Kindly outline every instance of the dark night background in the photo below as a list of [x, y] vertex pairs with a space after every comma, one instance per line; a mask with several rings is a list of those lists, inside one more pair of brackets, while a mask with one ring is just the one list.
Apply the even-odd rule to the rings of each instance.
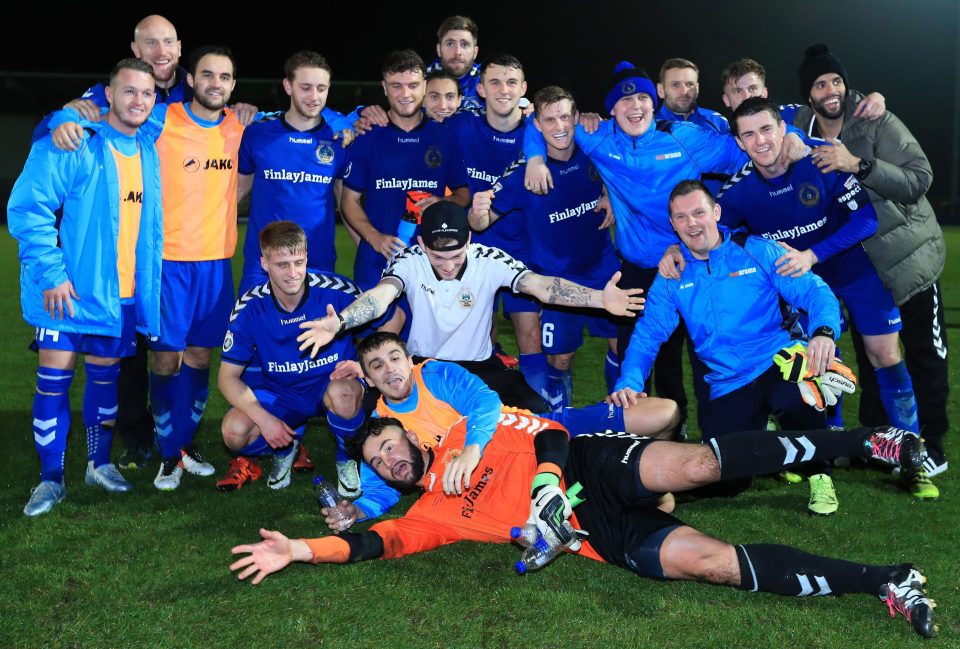
[[480, 25], [480, 59], [497, 51], [509, 51], [524, 61], [530, 95], [544, 85], [555, 83], [572, 88], [583, 110], [599, 109], [613, 63], [625, 57], [655, 76], [663, 59], [678, 55], [695, 61], [701, 68], [700, 105], [727, 113], [720, 98], [719, 73], [726, 63], [748, 55], [765, 65], [771, 97], [780, 102], [802, 102], [796, 71], [807, 44], [824, 41], [847, 68], [851, 87], [866, 92], [877, 90], [886, 95], [887, 105], [914, 132], [934, 166], [935, 182], [929, 194], [942, 220], [959, 218], [955, 204], [951, 210], [960, 122], [960, 82], [958, 78], [960, 5], [956, 0], [881, 0], [778, 2], [689, 0], [685, 2], [591, 3], [579, 2], [471, 4], [407, 3], [382, 6], [377, 3], [350, 3], [351, 9], [324, 10], [320, 3], [261, 5], [261, 10], [229, 15], [235, 3], [209, 3], [210, 9], [143, 3], [107, 12], [99, 7], [20, 6], [15, 20], [7, 17], [0, 52], [0, 133], [4, 146], [0, 161], [0, 192], [4, 193], [19, 172], [29, 146], [29, 132], [36, 120], [102, 77], [118, 59], [128, 54], [134, 24], [149, 13], [161, 13], [175, 24], [183, 44], [183, 62], [192, 48], [210, 42], [232, 46], [238, 60], [238, 83], [233, 99], [253, 102], [265, 109], [284, 108], [288, 103], [279, 86], [284, 58], [298, 49], [314, 49], [328, 57], [335, 74], [330, 106], [345, 111], [383, 96], [376, 86], [348, 86], [347, 81], [378, 82], [380, 61], [389, 50], [412, 46], [429, 62], [435, 56], [436, 28], [445, 17], [458, 12], [473, 17]]

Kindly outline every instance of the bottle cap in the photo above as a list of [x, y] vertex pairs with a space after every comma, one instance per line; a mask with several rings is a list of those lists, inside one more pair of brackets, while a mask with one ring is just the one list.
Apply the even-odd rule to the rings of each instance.
[[522, 575], [526, 573], [528, 567], [521, 561], [515, 562], [515, 568], [518, 574]]

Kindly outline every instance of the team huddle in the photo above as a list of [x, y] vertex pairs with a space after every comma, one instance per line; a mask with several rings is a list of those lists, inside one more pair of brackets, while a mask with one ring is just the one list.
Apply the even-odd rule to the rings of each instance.
[[[783, 545], [725, 543], [675, 518], [675, 492], [732, 496], [749, 488], [753, 476], [774, 474], [810, 484], [809, 512], [832, 516], [840, 507], [830, 468], [835, 458], [853, 458], [898, 470], [900, 486], [915, 499], [940, 496], [931, 478], [946, 470], [947, 356], [938, 279], [945, 262], [944, 239], [925, 195], [933, 173], [918, 143], [876, 93], [864, 96], [849, 87], [847, 69], [823, 44], [808, 48], [799, 69], [804, 104], [779, 105], [768, 99], [764, 67], [748, 58], [725, 67], [723, 100], [732, 117], [698, 107], [698, 67], [688, 59], [667, 59], [656, 81], [627, 60], [615, 66], [600, 115], [580, 113], [570, 91], [546, 85], [529, 99], [522, 61], [496, 53], [478, 63], [478, 25], [464, 16], [451, 16], [438, 27], [437, 59], [428, 66], [413, 49], [389, 53], [381, 70], [387, 109], [367, 105], [345, 115], [326, 106], [332, 68], [318, 52], [296, 52], [283, 65], [289, 109], [274, 114], [231, 101], [238, 66], [224, 46], [202, 46], [180, 67], [181, 44], [170, 21], [149, 15], [134, 29], [133, 54], [115, 65], [108, 81], [43, 119], [8, 206], [9, 231], [20, 243], [22, 308], [39, 358], [32, 430], [42, 472], [23, 513], [45, 515], [63, 500], [70, 387], [79, 355], [84, 355], [83, 423], [87, 433], [86, 483], [116, 494], [133, 488], [110, 457], [115, 426], [127, 448], [119, 468], [145, 467], [157, 446], [156, 489], [175, 492], [186, 473], [210, 477], [217, 472], [193, 443], [208, 400], [212, 349], [221, 348], [217, 385], [230, 407], [221, 423], [222, 439], [234, 458], [215, 486], [226, 493], [260, 479], [269, 459], [268, 487], [286, 489], [295, 470], [314, 468], [302, 440], [308, 421], [322, 416], [335, 439], [339, 505], [322, 510], [334, 535], [296, 540], [263, 528], [261, 543], [235, 546], [237, 577], [257, 582], [293, 561], [337, 563], [399, 557], [463, 540], [508, 543], [512, 527], [526, 524], [572, 552], [656, 579], [689, 579], [791, 596], [862, 593], [878, 596], [925, 638], [937, 633], [924, 577], [914, 565], [870, 565], [817, 556]], [[575, 408], [572, 367], [585, 330], [606, 342], [604, 402]], [[682, 348], [686, 338], [703, 443], [687, 443]], [[357, 247], [352, 279], [334, 272], [336, 211]], [[250, 196], [239, 293], [234, 290], [231, 263], [238, 241], [238, 202]], [[518, 359], [501, 351], [494, 317], [501, 305], [515, 328]], [[409, 490], [423, 493], [405, 515], [353, 532], [356, 523], [381, 517]], [[860, 428], [844, 427], [841, 399], [861, 389]], [[840, 359], [836, 342], [847, 331], [854, 339], [857, 372]], [[923, 376], [926, 389], [914, 393], [912, 377]]]

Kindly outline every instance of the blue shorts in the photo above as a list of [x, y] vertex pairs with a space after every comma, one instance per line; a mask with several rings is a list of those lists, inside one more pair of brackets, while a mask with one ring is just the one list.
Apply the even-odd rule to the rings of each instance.
[[40, 349], [59, 350], [82, 353], [105, 358], [124, 358], [136, 355], [136, 304], [132, 301], [121, 305], [121, 336], [117, 337], [72, 333], [42, 328], [36, 328], [35, 340], [31, 346], [35, 351]]
[[614, 405], [601, 402], [596, 404], [578, 408], [566, 407], [559, 413], [546, 413], [540, 416], [563, 424], [570, 433], [571, 438], [585, 434], [592, 434], [605, 431], [625, 432], [623, 409]]
[[217, 348], [222, 345], [231, 311], [235, 301], [230, 259], [208, 261], [186, 262], [164, 260], [162, 268], [161, 313], [161, 335], [149, 341], [150, 349], [157, 351], [183, 351], [189, 346], [208, 348]]
[[583, 345], [583, 330], [586, 325], [591, 336], [597, 338], [617, 338], [617, 325], [610, 316], [595, 309], [570, 309], [544, 306], [541, 311], [542, 348], [545, 354], [565, 354], [577, 351]]
[[868, 270], [842, 284], [833, 281], [827, 282], [835, 295], [844, 303], [853, 324], [862, 335], [882, 335], [900, 331], [902, 327], [901, 314], [890, 292], [883, 285], [872, 265]]
[[304, 424], [309, 419], [323, 413], [323, 396], [329, 384], [329, 380], [321, 385], [318, 389], [307, 392], [289, 390], [281, 392], [276, 389], [266, 385], [252, 390], [263, 408], [292, 428], [296, 428]]
[[[525, 294], [516, 294], [505, 288], [498, 291], [497, 296], [502, 303], [504, 316], [508, 317], [513, 313], [538, 312], [541, 310], [541, 304], [537, 299]], [[495, 301], [494, 314], [497, 310], [497, 304]]]

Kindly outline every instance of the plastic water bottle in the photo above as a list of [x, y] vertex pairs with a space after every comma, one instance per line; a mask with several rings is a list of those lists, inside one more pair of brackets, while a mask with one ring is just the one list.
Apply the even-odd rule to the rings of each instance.
[[314, 480], [315, 491], [317, 499], [322, 508], [331, 508], [335, 519], [341, 523], [346, 523], [347, 517], [336, 507], [342, 498], [336, 489], [329, 484], [325, 482], [323, 475], [318, 475]]
[[406, 211], [402, 216], [398, 227], [397, 238], [403, 241], [405, 247], [410, 245], [421, 219], [421, 210], [417, 203], [422, 200], [431, 196], [432, 194], [428, 192], [417, 190], [410, 190], [406, 192]]
[[[570, 541], [562, 544], [552, 533], [550, 542], [541, 534], [535, 525], [526, 525], [522, 528], [515, 527], [511, 529], [511, 538], [522, 545], [527, 546], [521, 556], [521, 560], [515, 563], [515, 568], [520, 575], [524, 574], [530, 570], [538, 570], [550, 562], [559, 554], [578, 540], [578, 535], [568, 520], [563, 522], [564, 526], [569, 533]], [[527, 542], [535, 534], [535, 540], [531, 543]]]
[[513, 541], [524, 547], [529, 547], [535, 543], [539, 534], [536, 525], [532, 523], [528, 523], [521, 527], [513, 527], [510, 531], [510, 536]]
[[554, 559], [566, 547], [559, 544], [550, 544], [538, 531], [536, 541], [528, 546], [524, 551], [519, 562], [515, 562], [515, 568], [518, 574], [524, 574], [530, 570], [538, 570]]
[[403, 243], [405, 247], [409, 246], [412, 240], [418, 226], [417, 215], [407, 212], [402, 216], [398, 227], [397, 236]]

